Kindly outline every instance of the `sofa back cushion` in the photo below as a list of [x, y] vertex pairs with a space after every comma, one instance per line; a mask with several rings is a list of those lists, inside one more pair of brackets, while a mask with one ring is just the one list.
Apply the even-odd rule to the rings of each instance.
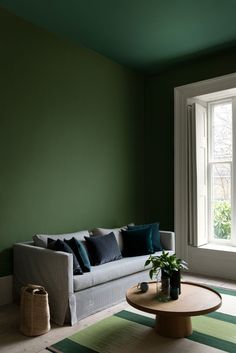
[[113, 232], [109, 233], [110, 234], [100, 236], [90, 237], [85, 237], [87, 247], [91, 264], [94, 266], [121, 259], [122, 257], [121, 253], [116, 240], [115, 236]]
[[53, 234], [55, 235], [49, 234], [38, 234], [33, 236], [34, 245], [39, 247], [46, 248], [47, 248], [47, 239], [50, 238], [54, 240], [60, 239], [61, 240], [74, 238], [81, 241], [82, 240], [84, 240], [84, 236], [89, 236], [89, 234], [88, 230], [82, 230], [84, 231], [73, 232], [75, 233], [57, 234]]

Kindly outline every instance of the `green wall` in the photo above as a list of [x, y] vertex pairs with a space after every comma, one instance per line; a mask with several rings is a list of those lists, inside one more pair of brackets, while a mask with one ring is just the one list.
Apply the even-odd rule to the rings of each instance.
[[95, 53], [52, 35], [0, 9], [0, 108], [0, 161], [1, 165], [0, 184], [0, 276], [12, 273], [12, 246], [14, 242], [30, 240], [35, 233], [60, 233], [86, 229], [96, 226], [118, 226], [128, 222], [141, 220], [143, 216], [142, 188], [143, 144], [143, 110], [144, 88], [142, 76], [130, 71]]
[[185, 63], [154, 77], [147, 77], [144, 83], [143, 76], [129, 70], [91, 51], [53, 35], [26, 22], [10, 14], [4, 10], [0, 10], [0, 108], [0, 161], [1, 165], [0, 184], [0, 277], [12, 273], [12, 243], [19, 241], [30, 240], [34, 233], [63, 233], [100, 226], [114, 227], [132, 221], [139, 223], [146, 221], [160, 221], [162, 229], [174, 230], [174, 87], [230, 73], [236, 71], [236, 50], [232, 49], [221, 53]]
[[151, 78], [146, 81], [146, 125], [147, 147], [146, 153], [147, 157], [145, 170], [151, 170], [151, 172], [145, 174], [146, 178], [145, 183], [146, 195], [149, 206], [148, 212], [150, 219], [159, 219], [161, 222], [161, 228], [170, 230], [174, 229], [174, 87], [231, 73], [236, 71], [236, 48], [219, 53], [216, 55], [203, 58], [185, 63]]

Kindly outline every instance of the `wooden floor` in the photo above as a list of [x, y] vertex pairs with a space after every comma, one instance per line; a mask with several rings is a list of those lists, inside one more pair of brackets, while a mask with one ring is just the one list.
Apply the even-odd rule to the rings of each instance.
[[[44, 335], [32, 338], [26, 337], [19, 332], [19, 306], [13, 304], [2, 306], [0, 308], [0, 352], [3, 353], [24, 353], [22, 352], [34, 353], [38, 352], [43, 353], [49, 352], [44, 348], [72, 334], [80, 329], [82, 329], [114, 313], [129, 307], [129, 305], [125, 302], [122, 303], [88, 317], [82, 320], [72, 327], [71, 326], [61, 327], [53, 325], [50, 331]], [[188, 273], [183, 275], [183, 280], [212, 285], [234, 289], [236, 290], [236, 281], [232, 281], [221, 279], [205, 277]]]

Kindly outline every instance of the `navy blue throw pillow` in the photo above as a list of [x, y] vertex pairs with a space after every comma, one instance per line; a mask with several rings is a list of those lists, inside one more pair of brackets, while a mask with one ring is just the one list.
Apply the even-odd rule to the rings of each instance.
[[59, 239], [56, 240], [49, 238], [47, 240], [48, 243], [47, 244], [48, 249], [50, 249], [56, 251], [60, 251], [68, 253], [71, 253], [73, 256], [73, 274], [76, 275], [82, 275], [83, 273], [83, 272], [75, 255], [71, 248], [63, 241]]
[[91, 265], [85, 247], [82, 242], [73, 237], [74, 238], [68, 239], [70, 240], [64, 239], [64, 240], [70, 247], [74, 253], [79, 263], [81, 268], [82, 268], [83, 272], [90, 272], [91, 270]]
[[154, 252], [158, 251], [162, 251], [163, 249], [163, 248], [161, 244], [160, 238], [159, 223], [157, 222], [158, 223], [154, 223], [141, 225], [129, 226], [128, 224], [128, 229], [130, 230], [134, 230], [147, 228], [151, 228], [152, 232], [152, 243]]
[[91, 264], [94, 266], [98, 265], [117, 260], [122, 258], [122, 256], [117, 242], [115, 236], [113, 232], [109, 233], [110, 234], [99, 236], [85, 237], [87, 247], [90, 259]]
[[122, 253], [124, 257], [128, 257], [135, 256], [151, 254], [155, 251], [153, 251], [152, 240], [152, 231], [150, 227], [149, 228], [145, 227], [147, 228], [138, 229], [134, 229], [122, 230], [123, 244], [123, 253]]

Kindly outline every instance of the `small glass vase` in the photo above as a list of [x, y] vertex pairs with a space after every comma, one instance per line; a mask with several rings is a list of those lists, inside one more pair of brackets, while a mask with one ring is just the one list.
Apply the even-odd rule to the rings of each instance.
[[156, 289], [157, 297], [158, 301], [162, 302], [166, 302], [169, 301], [170, 297], [170, 279], [168, 278], [162, 278], [161, 280], [157, 280], [156, 285]]
[[161, 280], [158, 280], [157, 278], [156, 285], [156, 290], [157, 296], [161, 293], [162, 287]]

